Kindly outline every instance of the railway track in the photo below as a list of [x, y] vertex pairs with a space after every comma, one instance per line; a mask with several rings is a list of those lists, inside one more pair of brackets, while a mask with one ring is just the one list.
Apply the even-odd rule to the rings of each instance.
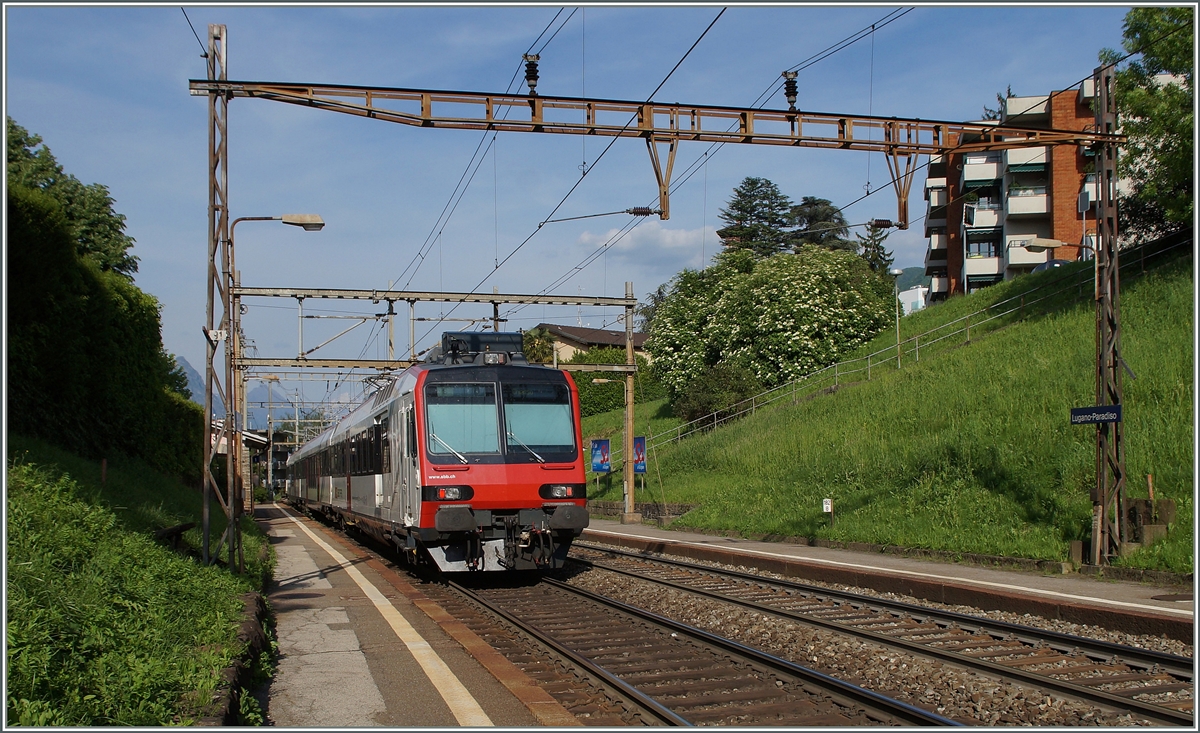
[[[779, 725], [803, 727], [845, 725], [960, 725], [954, 721], [704, 631], [548, 578], [535, 585], [470, 589], [453, 582], [448, 587], [545, 646], [587, 678], [588, 685], [607, 690], [611, 698], [628, 700], [637, 723], [653, 725]], [[628, 713], [620, 717], [627, 724], [632, 722]]]
[[[576, 562], [700, 596], [866, 640], [1089, 702], [1100, 707], [1127, 711], [1140, 718], [1162, 724], [1194, 727], [1193, 659], [905, 603], [662, 558], [651, 558], [605, 547], [576, 543], [572, 557]], [[581, 557], [586, 551], [593, 559]]]

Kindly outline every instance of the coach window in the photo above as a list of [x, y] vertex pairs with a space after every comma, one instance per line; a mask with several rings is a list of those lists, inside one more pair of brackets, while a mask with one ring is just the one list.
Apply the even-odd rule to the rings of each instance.
[[380, 436], [380, 473], [391, 473], [390, 441], [389, 430], [389, 422], [388, 418], [384, 418], [378, 428]]
[[457, 455], [469, 453], [499, 454], [498, 416], [495, 385], [491, 383], [433, 383], [426, 386], [426, 409], [427, 433], [426, 450], [433, 456], [454, 461]]

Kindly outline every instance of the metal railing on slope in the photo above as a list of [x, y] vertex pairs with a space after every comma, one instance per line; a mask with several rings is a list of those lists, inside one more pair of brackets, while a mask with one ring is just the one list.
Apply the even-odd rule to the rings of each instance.
[[[974, 329], [976, 339], [1029, 317], [1044, 315], [1063, 306], [1074, 304], [1087, 297], [1094, 297], [1094, 272], [1085, 269], [1066, 273], [1036, 287], [1014, 295], [862, 357], [834, 363], [718, 411], [647, 438], [647, 450], [655, 449], [754, 413], [759, 409], [789, 399], [793, 405], [814, 395], [836, 389], [848, 376], [865, 373], [867, 381], [871, 379], [872, 371], [897, 371], [897, 349], [902, 363], [906, 354], [915, 362], [919, 362], [921, 351], [941, 350], [970, 343]], [[1193, 231], [1189, 229], [1121, 251], [1121, 276], [1135, 277], [1166, 264], [1170, 259], [1163, 256], [1193, 246]], [[622, 454], [620, 450], [611, 452], [611, 460], [615, 465]], [[1084, 286], [1093, 286], [1092, 293], [1085, 293]], [[949, 339], [962, 335], [962, 341]]]

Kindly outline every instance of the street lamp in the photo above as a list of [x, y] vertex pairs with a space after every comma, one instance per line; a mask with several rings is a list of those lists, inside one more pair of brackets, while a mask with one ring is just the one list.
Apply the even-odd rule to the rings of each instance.
[[[322, 218], [315, 214], [287, 214], [279, 216], [255, 217], [241, 217], [230, 223], [228, 240], [225, 244], [225, 283], [224, 304], [230, 329], [226, 349], [226, 365], [227, 411], [226, 420], [233, 419], [232, 430], [226, 431], [230, 439], [227, 454], [227, 527], [229, 546], [230, 566], [235, 566], [235, 549], [237, 558], [236, 565], [240, 570], [240, 534], [237, 523], [239, 514], [245, 509], [242, 493], [243, 425], [238, 425], [238, 415], [240, 378], [236, 376], [241, 353], [240, 298], [233, 294], [233, 289], [241, 284], [235, 265], [234, 233], [237, 224], [243, 221], [278, 221], [310, 231], [319, 231], [324, 225]], [[206, 548], [209, 531], [206, 491], [203, 528]]]
[[900, 307], [898, 299], [898, 277], [904, 274], [902, 269], [893, 268], [888, 270], [888, 274], [894, 277], [894, 299], [893, 306], [895, 310], [896, 337], [897, 359], [897, 368], [899, 369], [901, 365], [900, 328], [899, 322], [900, 320]]

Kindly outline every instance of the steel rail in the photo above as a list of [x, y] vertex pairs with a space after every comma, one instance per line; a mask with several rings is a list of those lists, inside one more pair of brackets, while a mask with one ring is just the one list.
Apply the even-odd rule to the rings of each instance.
[[[987, 619], [957, 612], [801, 583], [666, 558], [653, 558], [631, 552], [575, 541], [573, 546], [627, 557], [638, 560], [664, 564], [759, 583], [765, 583], [793, 590], [829, 596], [855, 604], [869, 604], [911, 615], [942, 619], [960, 624], [969, 624], [987, 632], [1023, 635], [1035, 640], [1042, 640], [1065, 649], [1077, 649], [1100, 656], [1120, 655], [1127, 661], [1134, 661], [1147, 667], [1158, 665], [1179, 676], [1192, 680], [1194, 662], [1191, 658], [1037, 628], [1009, 622]], [[589, 561], [572, 558], [581, 563]]]
[[[1192, 659], [1003, 622], [987, 620], [964, 614], [840, 591], [673, 560], [647, 557], [623, 551], [576, 543], [578, 547], [697, 571], [836, 598], [850, 605], [870, 606], [906, 614], [918, 620], [942, 620], [976, 632], [1001, 637], [1012, 634], [1022, 641], [1033, 643], [1044, 641], [1060, 652], [1076, 649], [1091, 657], [1108, 658], [1117, 654], [1125, 661], [1148, 667], [1158, 665], [1170, 674], [1192, 681]], [[577, 562], [690, 593], [733, 604], [892, 647], [898, 647], [914, 653], [977, 669], [1120, 709], [1134, 711], [1152, 721], [1173, 725], [1194, 726], [1193, 715], [1078, 685], [1069, 682], [872, 631], [702, 589], [572, 557]]]
[[491, 612], [568, 660], [572, 664], [584, 669], [601, 683], [632, 701], [652, 717], [667, 725], [682, 726], [693, 726], [691, 723], [657, 701], [585, 657], [562, 645], [539, 629], [528, 624], [463, 586], [452, 581], [447, 581], [449, 587]]
[[800, 679], [844, 698], [848, 701], [891, 716], [908, 723], [925, 726], [948, 726], [963, 727], [963, 724], [917, 707], [761, 651], [732, 640], [589, 591], [575, 587], [551, 578], [544, 578], [542, 582], [679, 633], [685, 634], [704, 643]]

